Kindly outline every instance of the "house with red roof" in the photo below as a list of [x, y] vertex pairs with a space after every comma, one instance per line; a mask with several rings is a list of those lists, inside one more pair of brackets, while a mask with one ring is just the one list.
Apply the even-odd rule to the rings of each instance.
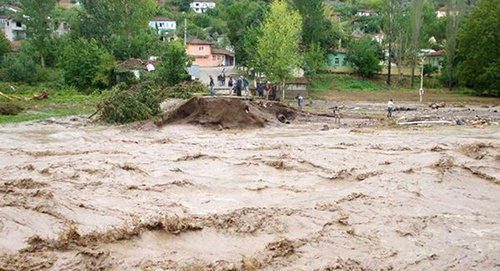
[[213, 48], [214, 43], [207, 41], [196, 39], [190, 39], [186, 41], [187, 49], [187, 54], [194, 57], [193, 65], [197, 65], [201, 67], [207, 67], [230, 66], [234, 66], [235, 62], [234, 55], [235, 54], [230, 51], [223, 49], [219, 49]]

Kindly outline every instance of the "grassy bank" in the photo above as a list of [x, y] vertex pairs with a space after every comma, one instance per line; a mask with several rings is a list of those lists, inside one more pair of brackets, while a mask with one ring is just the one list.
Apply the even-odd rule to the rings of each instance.
[[[0, 86], [0, 90], [5, 94], [21, 98], [31, 98], [36, 93], [40, 93], [44, 90], [48, 90], [50, 94], [48, 99], [42, 100], [13, 100], [11, 102], [22, 107], [24, 110], [17, 115], [0, 115], [0, 123], [12, 123], [36, 120], [44, 119], [54, 117], [60, 117], [72, 115], [86, 114], [90, 114], [95, 111], [97, 105], [101, 98], [101, 94], [92, 94], [86, 95], [78, 92], [74, 89], [52, 90], [41, 86], [19, 85], [14, 85], [15, 90], [10, 88], [10, 84], [2, 83]], [[6, 98], [0, 96], [0, 101], [5, 102], [9, 102]]]
[[[415, 89], [410, 89], [408, 79], [399, 88], [394, 82], [393, 86], [388, 86], [385, 81], [386, 77], [379, 77], [372, 79], [365, 79], [350, 75], [340, 74], [319, 74], [311, 80], [311, 97], [314, 99], [344, 101], [357, 101], [380, 102], [385, 102], [389, 99], [393, 99], [400, 102], [417, 102], [419, 98], [418, 91], [418, 84], [416, 83]], [[428, 103], [433, 102], [441, 102], [450, 103], [458, 105], [463, 104], [500, 104], [500, 98], [474, 96], [474, 91], [462, 87], [451, 92], [447, 89], [440, 87], [436, 87], [433, 81], [432, 87], [424, 86], [425, 91], [424, 102]]]

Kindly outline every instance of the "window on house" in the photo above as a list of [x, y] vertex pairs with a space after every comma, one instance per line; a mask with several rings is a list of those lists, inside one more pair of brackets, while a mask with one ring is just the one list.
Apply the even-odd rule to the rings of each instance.
[[339, 64], [340, 63], [340, 59], [339, 58], [335, 58], [335, 64]]
[[344, 59], [342, 63], [343, 63], [343, 66], [346, 66], [347, 65], [347, 61]]
[[205, 47], [204, 46], [200, 46], [199, 49], [199, 51], [204, 51], [205, 49]]
[[22, 23], [20, 22], [16, 22], [16, 27], [22, 27]]
[[163, 27], [163, 23], [159, 23], [159, 27]]
[[212, 60], [215, 61], [217, 60], [217, 56], [213, 55], [215, 56], [212, 56]]

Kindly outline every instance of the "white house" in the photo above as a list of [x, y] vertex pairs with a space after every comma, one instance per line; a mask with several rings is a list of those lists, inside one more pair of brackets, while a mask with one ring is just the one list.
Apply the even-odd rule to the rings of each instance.
[[155, 18], [149, 22], [149, 27], [152, 28], [157, 29], [159, 32], [164, 31], [175, 31], [177, 26], [176, 21], [172, 20], [168, 18], [162, 17], [157, 17]]
[[24, 39], [26, 36], [26, 25], [25, 25], [20, 21], [18, 21], [9, 16], [1, 16], [0, 14], [0, 25], [3, 32], [6, 38], [10, 41], [18, 40], [20, 39]]
[[357, 13], [355, 14], [359, 17], [370, 16], [375, 15], [379, 15], [379, 11], [372, 9], [359, 9]]
[[197, 13], [202, 13], [206, 12], [207, 9], [215, 8], [216, 6], [215, 2], [211, 1], [199, 0], [197, 1], [193, 1], [190, 5], [191, 9], [192, 9]]

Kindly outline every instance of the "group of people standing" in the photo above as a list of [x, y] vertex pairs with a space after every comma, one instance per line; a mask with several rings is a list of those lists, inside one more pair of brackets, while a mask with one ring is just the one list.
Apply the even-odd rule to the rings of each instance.
[[[239, 76], [236, 80], [230, 75], [227, 81], [227, 85], [230, 89], [232, 95], [241, 96], [245, 95], [246, 96], [250, 96], [250, 83], [248, 79], [243, 76]], [[270, 81], [265, 82], [257, 80], [255, 84], [258, 97], [267, 99], [268, 100], [273, 87]], [[209, 79], [210, 77], [209, 87], [211, 96], [215, 95], [214, 87], [215, 89], [215, 83], [213, 78], [210, 74]], [[218, 85], [221, 86], [225, 86], [226, 79], [224, 74], [223, 76], [222, 74], [217, 77]]]

